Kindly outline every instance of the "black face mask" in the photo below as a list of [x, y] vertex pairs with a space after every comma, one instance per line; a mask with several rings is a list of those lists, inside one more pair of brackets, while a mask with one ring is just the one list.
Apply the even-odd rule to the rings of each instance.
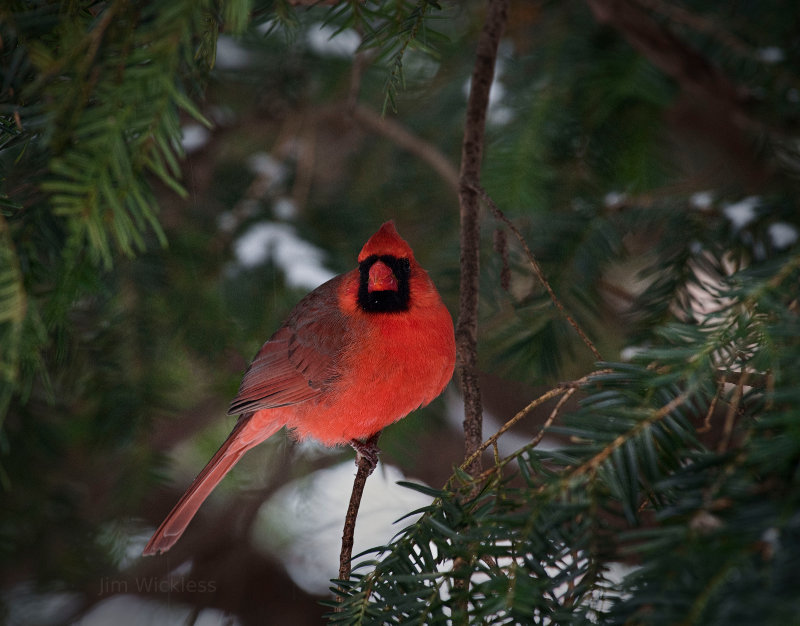
[[[389, 255], [372, 255], [359, 263], [360, 279], [358, 295], [358, 303], [361, 309], [367, 312], [394, 312], [407, 310], [410, 296], [409, 284], [410, 272], [410, 261], [406, 258], [399, 258]], [[369, 291], [368, 286], [370, 269], [376, 261], [381, 261], [391, 269], [397, 282], [397, 290]]]

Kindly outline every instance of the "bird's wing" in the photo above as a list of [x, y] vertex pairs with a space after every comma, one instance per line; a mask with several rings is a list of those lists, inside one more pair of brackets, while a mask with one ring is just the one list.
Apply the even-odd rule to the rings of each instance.
[[233, 400], [229, 409], [228, 414], [247, 413], [262, 409], [279, 407], [306, 401], [318, 396], [338, 377], [338, 367], [341, 356], [350, 342], [352, 331], [345, 316], [338, 307], [338, 286], [340, 282], [338, 277], [314, 290], [299, 302], [284, 325], [262, 347], [246, 372], [237, 395]]

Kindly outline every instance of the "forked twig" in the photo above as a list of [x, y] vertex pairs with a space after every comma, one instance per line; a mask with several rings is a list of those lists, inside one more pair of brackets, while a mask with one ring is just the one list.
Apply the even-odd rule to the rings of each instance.
[[559, 414], [564, 405], [575, 392], [578, 388], [576, 385], [567, 390], [565, 394], [561, 397], [556, 405], [548, 417], [543, 424], [538, 434], [535, 436], [530, 445], [532, 448], [539, 444], [544, 437], [548, 428], [551, 426]]
[[[593, 377], [602, 374], [610, 372], [612, 370], [598, 370], [576, 380], [561, 384], [536, 398], [511, 418], [493, 435], [483, 442], [473, 456], [479, 455], [489, 447], [495, 445], [499, 438], [535, 408], [556, 397], [562, 396], [543, 424], [540, 430], [529, 445], [533, 448], [540, 443], [546, 432], [558, 416], [565, 403], [579, 388]], [[498, 469], [496, 468], [507, 463], [509, 459], [505, 459], [495, 466], [486, 470], [478, 477], [478, 481], [483, 480]], [[461, 470], [474, 460], [471, 456], [462, 463]]]
[[[568, 392], [568, 387], [556, 387], [546, 392], [532, 401], [504, 424], [496, 433], [484, 441], [472, 455], [465, 459], [461, 466], [462, 469], [469, 467], [488, 447], [494, 445], [500, 437], [535, 408], [551, 399]], [[486, 471], [494, 472], [495, 468]]]

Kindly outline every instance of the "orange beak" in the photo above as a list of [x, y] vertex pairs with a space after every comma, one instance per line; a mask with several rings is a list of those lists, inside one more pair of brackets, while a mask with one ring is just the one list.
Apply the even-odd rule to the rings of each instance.
[[378, 260], [369, 268], [368, 283], [368, 292], [379, 291], [397, 291], [398, 287], [397, 280], [391, 269], [382, 261]]

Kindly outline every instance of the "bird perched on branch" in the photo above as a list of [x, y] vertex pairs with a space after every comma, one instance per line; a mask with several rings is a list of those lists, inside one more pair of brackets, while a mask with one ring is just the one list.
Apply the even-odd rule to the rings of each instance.
[[375, 467], [378, 449], [364, 444], [372, 435], [437, 397], [451, 379], [455, 362], [455, 345], [452, 319], [426, 271], [418, 264], [409, 245], [398, 234], [392, 222], [387, 222], [369, 239], [358, 256], [358, 268], [327, 281], [304, 297], [294, 308], [285, 322], [261, 348], [246, 372], [228, 414], [241, 414], [231, 433], [152, 536], [144, 550], [145, 555], [166, 551], [176, 543], [208, 495], [246, 452], [286, 426], [300, 439], [311, 437], [327, 445], [350, 444]]

